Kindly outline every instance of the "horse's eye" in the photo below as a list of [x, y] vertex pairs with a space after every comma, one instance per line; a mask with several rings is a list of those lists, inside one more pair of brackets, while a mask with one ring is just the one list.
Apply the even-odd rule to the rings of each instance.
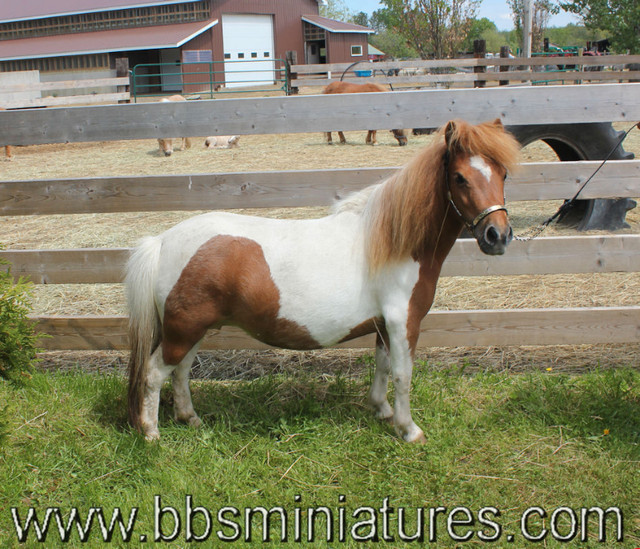
[[468, 182], [461, 173], [456, 173], [454, 177], [455, 183], [461, 186], [464, 186], [468, 184]]

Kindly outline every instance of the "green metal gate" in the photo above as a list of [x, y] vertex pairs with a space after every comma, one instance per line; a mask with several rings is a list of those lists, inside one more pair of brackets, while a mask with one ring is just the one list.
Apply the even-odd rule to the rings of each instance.
[[[288, 66], [283, 59], [274, 59], [273, 78], [264, 79], [265, 68], [248, 69], [244, 68], [252, 62], [251, 60], [212, 62], [197, 62], [176, 64], [164, 63], [148, 63], [135, 65], [131, 72], [131, 94], [136, 102], [141, 97], [161, 97], [177, 93], [190, 94], [195, 93], [213, 98], [216, 94], [231, 93], [279, 91], [289, 94]], [[181, 90], [165, 90], [165, 83], [169, 80], [174, 81], [178, 80], [182, 83]], [[260, 73], [255, 80], [247, 80], [246, 73]], [[242, 63], [244, 67], [238, 70], [228, 69], [237, 63]], [[235, 79], [234, 74], [243, 74], [243, 79]], [[228, 88], [230, 84], [242, 85], [243, 88], [234, 87]], [[215, 71], [216, 66], [225, 68]]]

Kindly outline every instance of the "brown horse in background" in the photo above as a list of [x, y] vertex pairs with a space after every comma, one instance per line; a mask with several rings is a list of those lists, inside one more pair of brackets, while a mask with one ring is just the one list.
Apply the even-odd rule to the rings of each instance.
[[[326, 86], [323, 91], [324, 94], [356, 93], [377, 92], [383, 92], [388, 91], [382, 86], [372, 83], [358, 84], [341, 81], [335, 81]], [[408, 136], [408, 132], [403, 129], [390, 130], [398, 141], [399, 146], [403, 146], [407, 144]], [[369, 130], [365, 142], [367, 144], [376, 145], [377, 141], [376, 136], [377, 130]], [[337, 131], [342, 144], [346, 143], [346, 139], [342, 131]], [[331, 132], [326, 132], [326, 135], [328, 144], [333, 144]]]
[[[6, 157], [8, 160], [12, 160], [13, 158], [13, 156], [11, 146], [7, 146], [9, 145], [5, 146], [5, 151]], [[5, 108], [1, 107], [0, 106], [0, 110], [6, 110]]]

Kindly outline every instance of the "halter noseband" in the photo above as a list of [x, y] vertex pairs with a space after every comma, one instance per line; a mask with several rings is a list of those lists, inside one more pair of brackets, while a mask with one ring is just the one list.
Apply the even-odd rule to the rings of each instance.
[[471, 234], [474, 234], [475, 229], [482, 220], [492, 213], [498, 211], [505, 211], [508, 215], [508, 211], [504, 204], [502, 205], [493, 205], [488, 207], [479, 213], [471, 222], [467, 221], [454, 202], [450, 187], [449, 168], [449, 151], [447, 150], [444, 156], [445, 175], [447, 190], [447, 197], [450, 204], [455, 212], [462, 220]]

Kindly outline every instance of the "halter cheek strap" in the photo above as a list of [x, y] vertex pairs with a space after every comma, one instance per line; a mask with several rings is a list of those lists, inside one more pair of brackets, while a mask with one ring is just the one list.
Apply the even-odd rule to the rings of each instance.
[[492, 205], [485, 209], [481, 212], [470, 222], [466, 220], [455, 204], [453, 198], [449, 189], [448, 190], [448, 199], [450, 204], [455, 212], [462, 220], [468, 228], [469, 232], [473, 233], [478, 224], [486, 217], [492, 213], [498, 211], [505, 211], [508, 215], [508, 209], [503, 205]]

